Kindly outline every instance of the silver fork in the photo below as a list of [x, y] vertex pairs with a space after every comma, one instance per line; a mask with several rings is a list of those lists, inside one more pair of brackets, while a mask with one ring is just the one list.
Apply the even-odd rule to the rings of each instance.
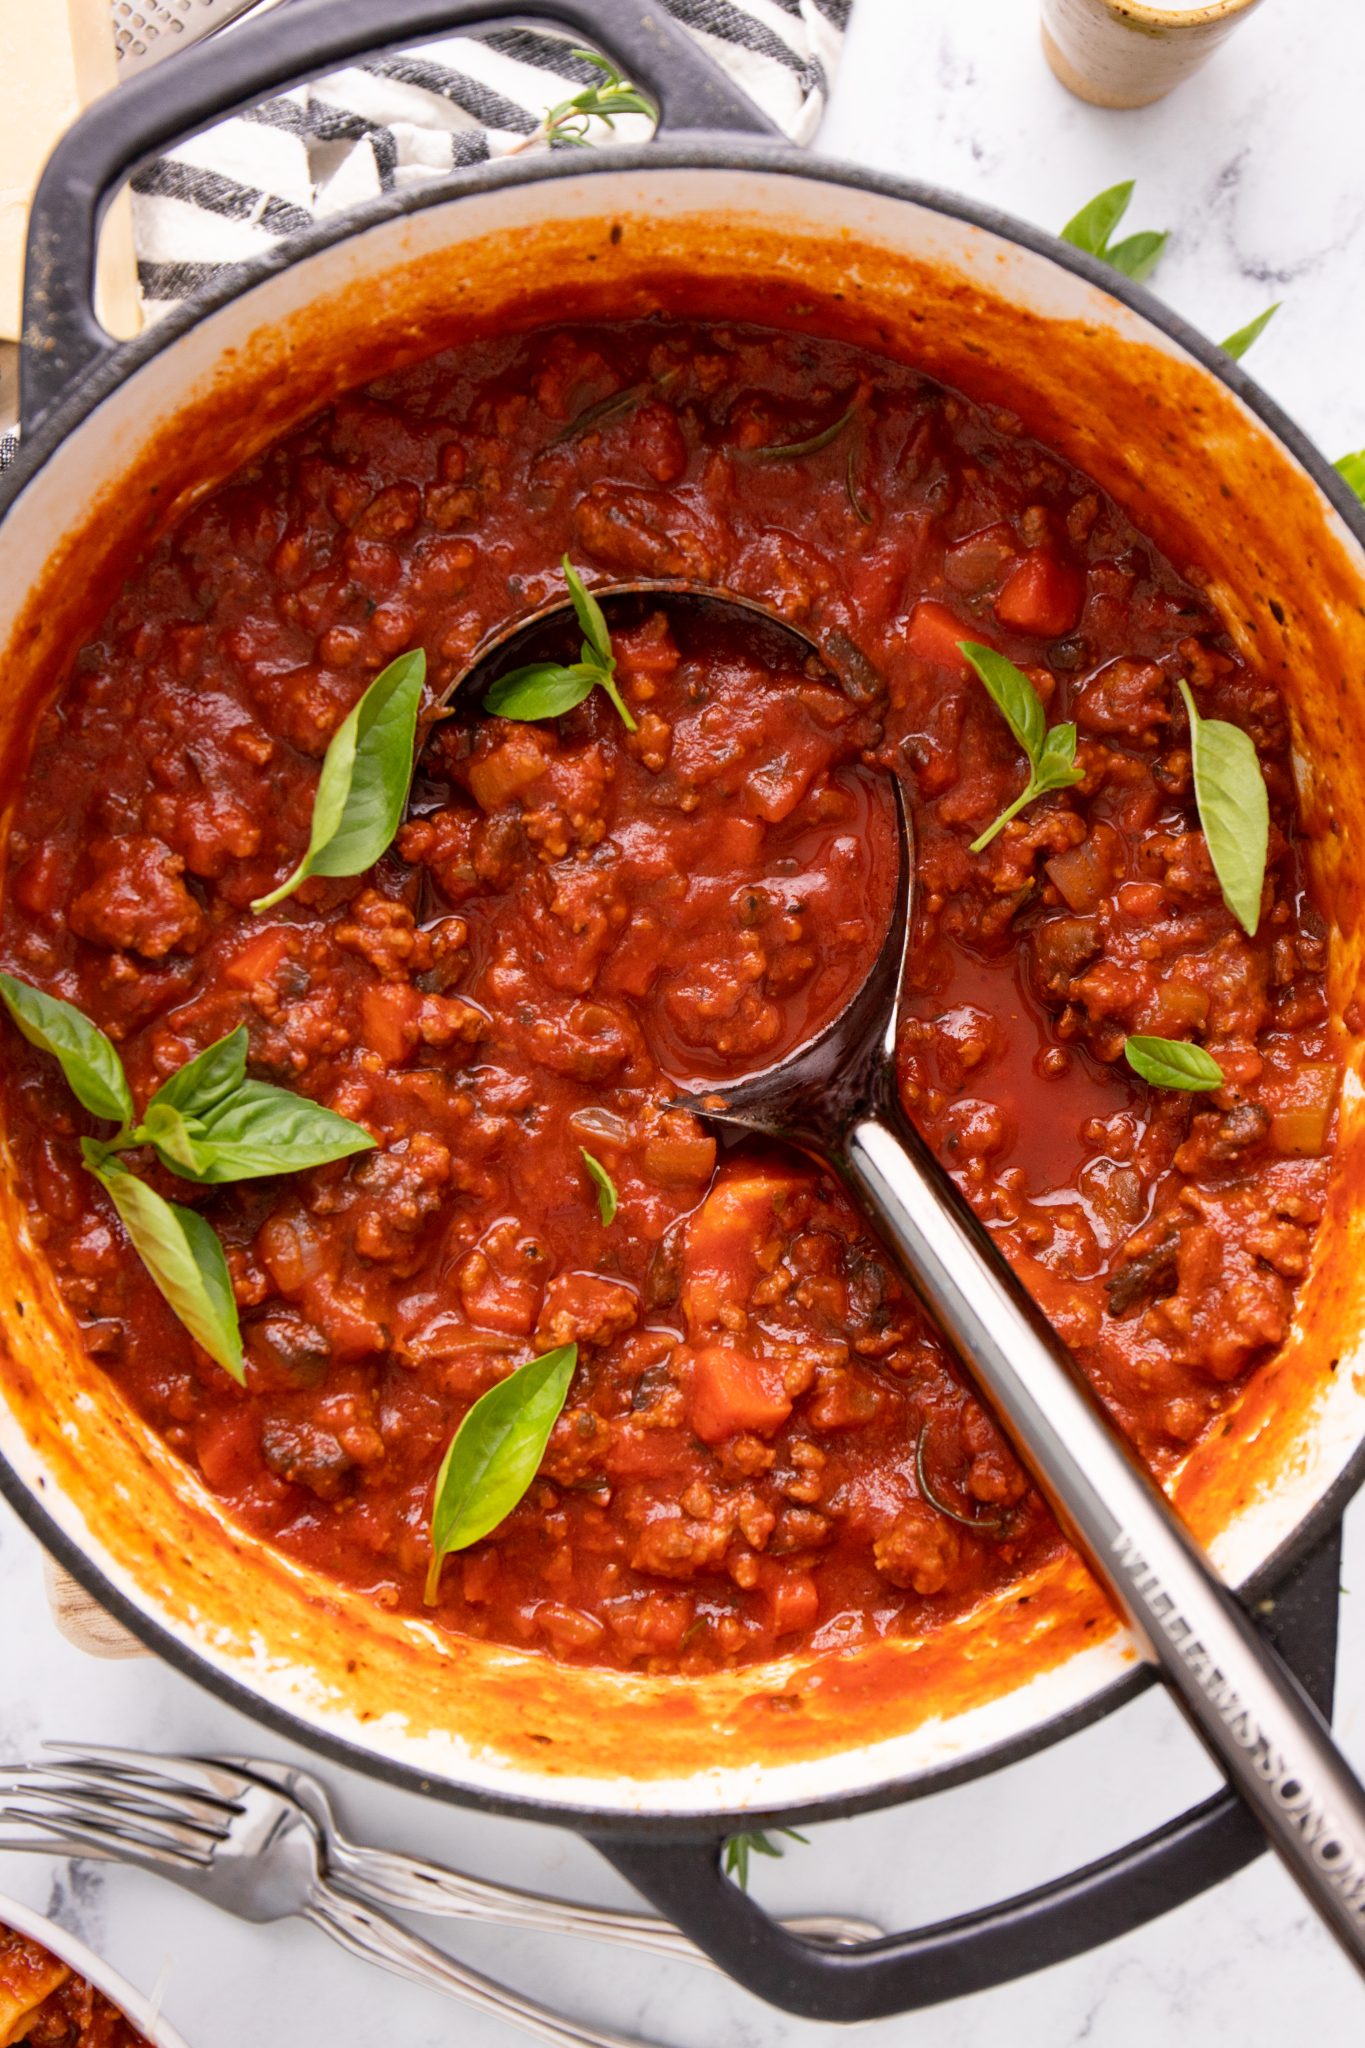
[[[352, 1954], [514, 2025], [557, 2048], [644, 2048], [637, 2039], [568, 2019], [460, 1964], [370, 1906], [326, 1882], [316, 1828], [299, 1804], [263, 1782], [245, 1781], [240, 1798], [230, 1804], [169, 1780], [145, 1788], [92, 1762], [87, 1765], [11, 1768], [0, 1773], [0, 1817], [83, 1851], [157, 1873], [242, 1919], [260, 1924], [298, 1915]], [[17, 1835], [4, 1846], [21, 1847], [26, 1839]]]
[[[325, 1875], [342, 1889], [370, 1903], [430, 1916], [469, 1919], [541, 1932], [576, 1935], [714, 1969], [716, 1965], [679, 1930], [655, 1915], [606, 1907], [587, 1907], [475, 1878], [416, 1856], [355, 1842], [343, 1833], [324, 1785], [313, 1773], [287, 1762], [251, 1757], [153, 1756], [112, 1746], [47, 1744], [57, 1758], [50, 1775], [69, 1769], [107, 1773], [153, 1794], [184, 1788], [232, 1807], [250, 1785], [264, 1783], [297, 1803], [318, 1831]], [[830, 1946], [847, 1946], [883, 1937], [884, 1929], [868, 1920], [830, 1914], [790, 1916], [782, 1923], [792, 1934]]]

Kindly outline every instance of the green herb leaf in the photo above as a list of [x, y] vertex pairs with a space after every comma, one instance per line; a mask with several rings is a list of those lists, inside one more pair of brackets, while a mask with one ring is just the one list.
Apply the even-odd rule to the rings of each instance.
[[495, 715], [526, 720], [556, 717], [585, 700], [595, 686], [603, 689], [629, 731], [637, 731], [637, 722], [622, 699], [615, 678], [616, 664], [607, 624], [597, 599], [587, 590], [565, 553], [561, 562], [574, 611], [584, 636], [579, 663], [572, 665], [541, 663], [514, 670], [493, 684], [483, 698], [484, 708]]
[[302, 1171], [374, 1148], [376, 1140], [359, 1125], [304, 1096], [250, 1078], [195, 1125], [189, 1125], [189, 1156], [185, 1164], [165, 1161], [185, 1177], [202, 1184], [221, 1184]]
[[1224, 721], [1205, 719], [1198, 713], [1187, 681], [1178, 682], [1190, 722], [1193, 777], [1200, 821], [1225, 903], [1250, 937], [1259, 925], [1269, 837], [1269, 808], [1265, 782], [1253, 741], [1245, 731]]
[[239, 1087], [245, 1078], [249, 1034], [244, 1024], [239, 1026], [186, 1062], [158, 1088], [148, 1104], [147, 1119], [157, 1108], [168, 1108], [184, 1114], [203, 1117]]
[[527, 142], [542, 138], [553, 148], [589, 146], [588, 133], [592, 119], [599, 119], [610, 129], [614, 127], [613, 115], [635, 111], [657, 120], [657, 111], [652, 102], [626, 79], [609, 60], [590, 50], [572, 49], [571, 54], [587, 62], [602, 73], [602, 83], [593, 82], [572, 97], [548, 109], [536, 135], [526, 138]]
[[1070, 722], [1047, 729], [1043, 706], [1027, 677], [1010, 660], [983, 644], [964, 641], [958, 644], [1009, 725], [1012, 734], [1029, 759], [1030, 774], [1022, 792], [971, 845], [973, 854], [982, 851], [1014, 816], [1040, 795], [1054, 789], [1072, 786], [1083, 779], [1084, 771], [1075, 766], [1076, 728]]
[[750, 451], [755, 458], [772, 460], [800, 458], [819, 452], [833, 443], [856, 416], [858, 409], [856, 400], [835, 422], [808, 438], [789, 444], [769, 444], [756, 447]]
[[1350, 453], [1337, 460], [1335, 467], [1358, 498], [1365, 504], [1365, 450]]
[[1061, 239], [1087, 253], [1103, 256], [1111, 235], [1126, 214], [1135, 186], [1135, 180], [1127, 180], [1099, 193], [1072, 217], [1060, 232]]
[[30, 1043], [55, 1057], [73, 1094], [91, 1114], [122, 1124], [134, 1116], [133, 1102], [119, 1054], [110, 1039], [76, 1007], [7, 974], [0, 974], [0, 996], [19, 1031]]
[[1017, 742], [1034, 765], [1038, 761], [1046, 736], [1046, 716], [1042, 703], [1028, 678], [1007, 658], [983, 644], [962, 641], [959, 646], [1008, 724]]
[[496, 1528], [518, 1504], [536, 1476], [554, 1424], [563, 1408], [577, 1362], [577, 1345], [569, 1343], [521, 1366], [474, 1402], [455, 1433], [437, 1477], [431, 1525], [432, 1558], [425, 1593], [428, 1606], [436, 1603], [442, 1564], [446, 1556], [480, 1540]]
[[1193, 1092], [1221, 1088], [1226, 1077], [1217, 1061], [1201, 1045], [1155, 1036], [1132, 1035], [1126, 1039], [1124, 1051], [1129, 1065], [1139, 1076], [1153, 1085]]
[[223, 1247], [209, 1224], [192, 1210], [169, 1202], [112, 1158], [94, 1162], [95, 1146], [86, 1151], [87, 1165], [106, 1190], [139, 1257], [174, 1313], [202, 1348], [239, 1383], [245, 1382], [242, 1344], [237, 1309]]
[[610, 1226], [616, 1217], [618, 1206], [618, 1198], [615, 1186], [608, 1172], [597, 1159], [584, 1148], [579, 1148], [590, 1178], [596, 1187], [600, 1220], [604, 1226]]
[[198, 1179], [201, 1154], [202, 1125], [197, 1118], [188, 1118], [166, 1101], [149, 1104], [146, 1115], [131, 1136], [134, 1143], [151, 1143], [163, 1165], [185, 1178]]
[[1241, 359], [1267, 326], [1282, 302], [1274, 302], [1255, 318], [1226, 338], [1221, 344], [1222, 350], [1236, 360]]
[[483, 700], [484, 708], [492, 714], [511, 719], [531, 721], [559, 716], [585, 700], [597, 683], [599, 676], [598, 665], [582, 663], [570, 666], [539, 662], [509, 672], [491, 685]]
[[1146, 231], [1128, 238], [1103, 252], [1103, 258], [1109, 265], [1136, 282], [1146, 282], [1154, 272], [1169, 238], [1169, 233]]
[[326, 751], [315, 798], [309, 844], [303, 859], [280, 887], [251, 903], [255, 913], [271, 907], [292, 893], [311, 874], [335, 877], [359, 874], [376, 862], [389, 846], [400, 824], [412, 773], [417, 713], [426, 669], [425, 652], [418, 650], [400, 656], [379, 674], [338, 729]]
[[603, 668], [614, 672], [615, 662], [608, 628], [599, 603], [587, 589], [566, 554], [562, 559], [562, 565], [574, 610], [585, 639], [582, 658], [586, 662], [593, 658]]
[[169, 1169], [200, 1184], [220, 1184], [303, 1170], [373, 1148], [375, 1141], [362, 1127], [297, 1093], [245, 1077], [248, 1031], [242, 1025], [184, 1065], [157, 1090], [133, 1136], [135, 1142], [151, 1142]]
[[1134, 188], [1134, 181], [1129, 180], [1101, 192], [1076, 214], [1061, 231], [1061, 239], [1107, 263], [1135, 281], [1144, 282], [1152, 275], [1169, 238], [1166, 232], [1143, 231], [1113, 245], [1110, 238], [1126, 213]]
[[[750, 1872], [750, 1858], [754, 1855], [780, 1859], [784, 1853], [783, 1847], [767, 1831], [751, 1830], [729, 1837], [725, 1843], [724, 1864], [725, 1872], [734, 1878], [741, 1890], [747, 1890]], [[808, 1838], [790, 1827], [772, 1831], [798, 1843], [808, 1846]]]

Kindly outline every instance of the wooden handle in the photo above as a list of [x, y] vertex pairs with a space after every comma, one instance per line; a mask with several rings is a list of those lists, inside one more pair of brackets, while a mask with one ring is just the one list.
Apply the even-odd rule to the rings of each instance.
[[119, 1660], [150, 1655], [142, 1643], [102, 1608], [98, 1602], [75, 1580], [49, 1559], [44, 1559], [45, 1582], [54, 1622], [67, 1641], [91, 1656], [111, 1660]]

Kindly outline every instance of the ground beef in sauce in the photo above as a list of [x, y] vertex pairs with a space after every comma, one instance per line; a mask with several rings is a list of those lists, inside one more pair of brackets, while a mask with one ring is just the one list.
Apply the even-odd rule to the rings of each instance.
[[145, 2048], [144, 2038], [102, 1993], [39, 1944], [9, 1928], [0, 1925], [0, 2048]]
[[[1281, 702], [1236, 656], [1210, 606], [1094, 486], [1004, 416], [854, 347], [755, 329], [636, 323], [469, 345], [341, 399], [194, 506], [121, 593], [42, 726], [14, 817], [0, 954], [6, 969], [82, 1005], [119, 1043], [140, 1098], [195, 1050], [244, 1021], [255, 1073], [312, 1094], [373, 1131], [377, 1152], [274, 1183], [190, 1193], [227, 1242], [249, 1361], [245, 1392], [200, 1354], [151, 1286], [77, 1152], [85, 1120], [50, 1063], [9, 1033], [2, 1086], [32, 1220], [68, 1301], [112, 1380], [247, 1525], [390, 1607], [420, 1609], [433, 1474], [470, 1402], [537, 1349], [576, 1340], [581, 1363], [537, 1481], [502, 1528], [446, 1565], [437, 1617], [448, 1628], [592, 1663], [684, 1673], [935, 1625], [1053, 1554], [1061, 1540], [1037, 1493], [838, 1188], [792, 1156], [717, 1149], [663, 1076], [757, 1064], [836, 1002], [875, 942], [875, 766], [901, 774], [917, 809], [917, 917], [898, 1057], [904, 1102], [1148, 1462], [1166, 1471], [1284, 1336], [1324, 1198], [1337, 1074], [1324, 1000], [1325, 930], [1305, 887]], [[588, 579], [706, 577], [776, 607], [823, 641], [840, 676], [765, 660], [648, 605], [617, 638], [620, 685], [640, 724], [629, 736], [601, 692], [551, 725], [455, 719], [434, 729], [396, 847], [366, 877], [314, 883], [263, 917], [248, 909], [300, 856], [326, 741], [379, 667], [420, 644], [439, 691], [497, 623], [559, 595], [565, 548]], [[1181, 675], [1204, 710], [1252, 733], [1272, 794], [1272, 860], [1256, 939], [1224, 907], [1194, 812]], [[1022, 758], [955, 643], [986, 640], [1026, 669], [1053, 718], [1075, 718], [1084, 782], [1033, 804], [978, 857], [969, 843], [1021, 788]], [[1150, 1092], [1121, 1060], [1127, 1033], [1197, 1036], [1229, 1077], [1216, 1096]], [[621, 1211], [604, 1229], [579, 1147], [609, 1168]], [[837, 420], [857, 398], [857, 420], [808, 457], [763, 458]]]

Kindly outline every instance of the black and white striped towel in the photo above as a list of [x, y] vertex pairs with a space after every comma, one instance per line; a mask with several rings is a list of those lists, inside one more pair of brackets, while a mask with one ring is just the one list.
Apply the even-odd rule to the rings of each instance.
[[[558, 34], [516, 28], [438, 41], [354, 66], [262, 104], [201, 134], [138, 174], [133, 189], [134, 228], [144, 302], [151, 318], [320, 216], [335, 214], [385, 191], [532, 145], [545, 111], [599, 77]], [[794, 141], [807, 142], [818, 126], [852, 0], [663, 0], [669, 12]], [[623, 116], [615, 124], [619, 140], [640, 140], [650, 132], [643, 116]], [[592, 139], [612, 139], [602, 128]]]

